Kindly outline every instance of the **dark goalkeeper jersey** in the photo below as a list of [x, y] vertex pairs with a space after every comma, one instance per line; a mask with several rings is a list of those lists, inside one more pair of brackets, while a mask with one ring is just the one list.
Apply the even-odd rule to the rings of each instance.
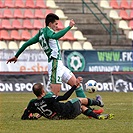
[[61, 102], [59, 101], [67, 100], [71, 95], [76, 88], [76, 86], [74, 86], [62, 96], [55, 97], [57, 96], [53, 95], [49, 96], [51, 97], [47, 97], [47, 95], [38, 100], [39, 99], [32, 99], [29, 103], [27, 108], [24, 112], [24, 113], [21, 118], [22, 119], [28, 119], [29, 114], [32, 113], [39, 113], [40, 115], [45, 117], [49, 119], [55, 119], [56, 116], [58, 120], [59, 119], [66, 118], [69, 116], [67, 115], [70, 115], [73, 110], [72, 103], [70, 101], [63, 103], [65, 102]]

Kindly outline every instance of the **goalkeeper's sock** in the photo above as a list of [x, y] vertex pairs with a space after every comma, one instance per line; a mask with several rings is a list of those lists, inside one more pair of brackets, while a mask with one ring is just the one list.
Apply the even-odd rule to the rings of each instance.
[[98, 116], [100, 116], [92, 111], [93, 110], [88, 109], [84, 111], [83, 114], [87, 116], [92, 117], [98, 119]]
[[86, 106], [91, 106], [95, 105], [100, 106], [101, 104], [101, 102], [100, 101], [88, 98], [88, 105]]
[[77, 97], [87, 98], [86, 97], [86, 96], [83, 89], [82, 85], [76, 89], [75, 92]]

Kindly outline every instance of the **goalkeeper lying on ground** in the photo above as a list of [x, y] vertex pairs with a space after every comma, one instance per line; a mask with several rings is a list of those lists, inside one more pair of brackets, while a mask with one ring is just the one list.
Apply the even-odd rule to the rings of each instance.
[[[96, 100], [88, 98], [73, 98], [66, 102], [61, 102], [68, 99], [80, 83], [82, 81], [82, 77], [78, 77], [74, 86], [62, 96], [56, 96], [52, 93], [46, 93], [44, 90], [44, 86], [40, 83], [36, 83], [33, 87], [33, 92], [37, 97], [37, 99], [32, 99], [29, 103], [23, 114], [21, 118], [22, 120], [33, 119], [37, 119], [42, 116], [49, 119], [58, 119], [56, 120], [63, 119], [73, 119], [75, 118], [82, 113], [87, 116], [89, 116], [98, 119], [112, 119], [114, 115], [112, 114], [97, 114], [93, 112], [94, 111], [87, 107], [95, 105], [102, 107], [104, 106], [104, 105], [100, 96], [98, 96], [98, 98]], [[33, 113], [37, 113], [40, 115], [34, 116], [30, 114], [35, 114]]]

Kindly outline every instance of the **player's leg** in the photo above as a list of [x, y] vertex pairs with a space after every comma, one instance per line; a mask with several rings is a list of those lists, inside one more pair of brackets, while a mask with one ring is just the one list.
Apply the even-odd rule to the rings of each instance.
[[[83, 89], [82, 84], [79, 86], [78, 87], [75, 91], [77, 97], [81, 97], [85, 98], [86, 96]], [[67, 84], [70, 84], [68, 85], [73, 86], [76, 81], [76, 79], [75, 75], [71, 75], [73, 76], [68, 80]]]
[[51, 84], [53, 83], [50, 84], [51, 90], [54, 94], [58, 96], [61, 88], [61, 84]]
[[[76, 84], [76, 78], [74, 74], [67, 68], [64, 66], [64, 74], [62, 76], [62, 80], [69, 85], [72, 86]], [[86, 96], [83, 89], [82, 84], [75, 90], [76, 94], [77, 97], [81, 97], [85, 98]]]
[[114, 114], [97, 114], [90, 109], [83, 105], [81, 106], [82, 110], [82, 113], [85, 115], [89, 117], [92, 117], [96, 119], [113, 119], [114, 118]]
[[87, 97], [83, 89], [82, 84], [75, 90], [75, 92], [77, 97], [87, 98], [85, 97]]
[[96, 105], [101, 107], [105, 106], [104, 105], [102, 100], [93, 99], [87, 98], [79, 98], [79, 99], [81, 102], [81, 104], [87, 106], [85, 107], [91, 106], [95, 106]]
[[98, 108], [100, 109], [93, 109], [93, 112], [97, 114], [101, 114], [105, 111], [104, 110], [103, 108]]
[[60, 95], [59, 94], [61, 87], [62, 79], [61, 79], [63, 72], [60, 70], [62, 70], [62, 66], [59, 60], [54, 59], [52, 60], [48, 63], [48, 72], [50, 84], [50, 88], [52, 92], [56, 95]]
[[86, 107], [90, 109], [95, 113], [97, 114], [101, 114], [105, 111], [103, 110], [105, 109], [101, 108], [98, 109], [92, 108], [89, 106]]
[[67, 111], [69, 107], [71, 111], [70, 112], [72, 113], [69, 114], [68, 112], [69, 116], [69, 119], [73, 119], [82, 113], [81, 107], [81, 103], [79, 99], [77, 98], [72, 98], [74, 99], [70, 99], [69, 102], [66, 102], [71, 105], [69, 106], [67, 105], [66, 107], [68, 108], [66, 109]]
[[[103, 108], [96, 109], [92, 108], [89, 106], [86, 107], [91, 110], [95, 113], [97, 114], [101, 114], [105, 111], [104, 110]], [[92, 118], [90, 115], [89, 118]]]
[[89, 108], [85, 107], [87, 106], [82, 105], [81, 107], [82, 109], [82, 113], [87, 116], [90, 117], [92, 117], [98, 119], [98, 117], [99, 115], [95, 113]]

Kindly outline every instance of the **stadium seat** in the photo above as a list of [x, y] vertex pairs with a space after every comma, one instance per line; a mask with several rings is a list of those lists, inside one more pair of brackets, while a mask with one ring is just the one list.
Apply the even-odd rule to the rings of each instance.
[[45, 16], [46, 18], [47, 14], [52, 13], [54, 12], [50, 9], [46, 9], [45, 12]]
[[70, 42], [68, 41], [63, 41], [62, 46], [62, 50], [72, 50], [72, 47]]
[[33, 27], [34, 29], [38, 29], [43, 28], [43, 26], [42, 22], [38, 19], [34, 19]]
[[132, 18], [133, 20], [133, 10], [130, 10], [129, 16], [131, 20]]
[[11, 49], [18, 49], [18, 44], [14, 41], [10, 41], [8, 45], [8, 48]]
[[11, 39], [16, 40], [21, 40], [20, 35], [18, 30], [12, 30], [11, 33], [10, 37], [11, 35]]
[[5, 7], [3, 2], [4, 1], [0, 0], [0, 8], [4, 8]]
[[0, 41], [0, 49], [8, 49], [7, 45], [5, 41]]
[[35, 18], [45, 18], [45, 16], [42, 11], [41, 9], [35, 9]]
[[75, 50], [83, 50], [80, 42], [76, 41], [75, 40], [72, 44], [72, 49]]
[[24, 8], [25, 6], [24, 2], [22, 1], [24, 0], [15, 0], [15, 3], [14, 4], [16, 8]]
[[23, 28], [22, 27], [22, 26], [21, 22], [17, 19], [13, 19], [12, 24], [12, 28], [19, 29]]
[[110, 0], [110, 6], [115, 9], [120, 9], [120, 7], [117, 1], [118, 0]]
[[20, 41], [18, 47], [21, 48], [22, 46], [26, 41]]
[[25, 8], [35, 8], [34, 0], [26, 0], [25, 4]]
[[113, 8], [109, 5], [108, 1], [104, 0], [101, 0], [100, 3], [100, 7], [104, 8], [105, 9], [111, 9]]
[[2, 28], [7, 29], [12, 29], [12, 27], [9, 19], [2, 19], [1, 26]]
[[59, 20], [58, 23], [58, 30], [60, 30], [64, 28], [64, 26], [61, 20]]
[[78, 30], [74, 32], [74, 38], [76, 38], [78, 40], [84, 41], [88, 39], [84, 37], [81, 31]]
[[118, 20], [122, 19], [118, 14], [116, 10], [110, 10], [109, 15], [109, 17], [113, 19]]
[[[0, 32], [1, 30], [2, 29], [3, 29], [1, 25], [1, 19], [0, 22]], [[1, 36], [1, 31], [0, 34]]]
[[129, 22], [129, 26], [133, 31], [133, 20], [130, 20]]
[[90, 42], [86, 41], [83, 43], [83, 49], [86, 50], [93, 50], [92, 44]]
[[44, 20], [43, 27], [46, 27], [45, 21]]
[[4, 1], [0, 0], [0, 8], [3, 8], [4, 7], [3, 2]]
[[56, 16], [57, 15], [58, 15], [60, 19], [67, 19], [68, 17], [64, 15], [64, 12], [62, 10], [58, 9], [55, 11]]
[[[26, 41], [20, 41], [19, 46], [20, 49], [22, 46]], [[29, 49], [29, 47], [25, 48], [28, 49]]]
[[133, 1], [131, 1], [130, 4], [130, 8], [133, 9]]
[[13, 14], [11, 10], [12, 9], [7, 9], [5, 8], [3, 13], [3, 17], [6, 18], [13, 18]]
[[50, 0], [46, 1], [46, 6], [51, 9], [58, 9], [59, 8], [55, 3], [53, 0]]
[[0, 39], [3, 40], [11, 40], [10, 36], [7, 30], [2, 30], [0, 31], [1, 35], [0, 33]]
[[7, 7], [11, 8], [14, 7], [14, 3], [13, 0], [4, 0], [4, 6]]
[[61, 38], [59, 39], [62, 40], [75, 41], [76, 39], [75, 37], [74, 39], [73, 33], [70, 31], [69, 31]]
[[130, 29], [132, 28], [128, 27], [128, 23], [124, 20], [120, 20], [118, 26], [120, 28], [124, 30], [132, 30]]
[[130, 18], [127, 12], [125, 11], [127, 10], [120, 10], [119, 16], [123, 19], [126, 20], [130, 20]]
[[45, 0], [36, 0], [36, 5], [35, 3], [37, 9], [38, 8], [43, 8], [43, 9], [48, 7], [46, 5], [44, 1]]
[[[69, 26], [69, 24], [70, 20], [65, 20], [64, 24], [65, 28]], [[78, 28], [74, 26], [70, 29], [75, 30]]]
[[30, 10], [32, 9], [25, 9], [24, 12], [24, 18], [34, 18], [34, 15], [32, 11]]
[[130, 6], [127, 0], [121, 0], [120, 4], [120, 8], [123, 9], [130, 9]]
[[31, 35], [29, 31], [27, 30], [22, 30], [21, 37], [22, 40], [29, 40], [31, 37]]
[[133, 31], [129, 31], [128, 35], [128, 39], [129, 39], [133, 40]]
[[0, 29], [2, 29], [1, 19], [0, 22]]
[[29, 49], [35, 50], [34, 49], [38, 50], [41, 49], [40, 46], [40, 44], [38, 43], [32, 45], [31, 46], [30, 44]]
[[34, 28], [33, 27], [31, 22], [30, 19], [25, 19], [23, 22], [23, 28], [30, 29]]
[[15, 9], [14, 12], [13, 17], [16, 18], [23, 18], [24, 17], [21, 9]]
[[40, 30], [32, 30], [32, 37], [36, 35], [39, 31]]
[[3, 13], [1, 9], [0, 12], [0, 18], [3, 18]]

